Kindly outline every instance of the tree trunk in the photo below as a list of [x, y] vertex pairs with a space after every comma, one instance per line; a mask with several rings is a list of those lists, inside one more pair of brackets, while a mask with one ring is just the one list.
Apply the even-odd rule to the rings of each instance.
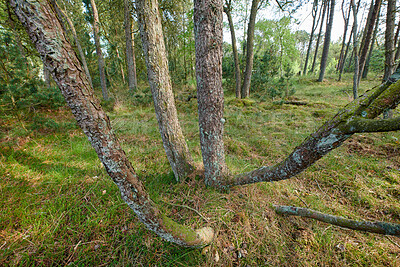
[[324, 0], [323, 2], [323, 6], [322, 17], [319, 31], [316, 43], [316, 45], [313, 62], [312, 67], [310, 72], [313, 73], [315, 68], [318, 51], [321, 37], [322, 33], [322, 30], [324, 23], [326, 12], [328, 5], [328, 4], [327, 0]]
[[252, 0], [252, 4], [251, 8], [249, 21], [247, 29], [246, 55], [246, 64], [243, 83], [241, 90], [241, 98], [245, 98], [249, 97], [251, 82], [252, 71], [253, 67], [254, 53], [254, 36], [256, 17], [260, 0]]
[[135, 60], [134, 45], [134, 41], [132, 31], [132, 26], [131, 5], [131, 1], [129, 0], [124, 0], [124, 26], [125, 30], [126, 52], [126, 61], [128, 73], [128, 84], [129, 90], [131, 93], [135, 92], [137, 86], [136, 67]]
[[376, 21], [374, 29], [374, 31], [372, 39], [371, 44], [366, 62], [362, 73], [362, 78], [367, 78], [369, 67], [369, 63], [371, 58], [375, 43], [377, 35], [379, 28], [379, 24], [380, 18], [379, 13], [380, 15], [380, 8], [378, 11], [378, 15]]
[[316, 0], [314, 0], [312, 12], [313, 22], [311, 31], [310, 38], [307, 50], [305, 62], [303, 71], [303, 75], [306, 75], [307, 73], [307, 69], [309, 57], [311, 51], [312, 45], [313, 40], [316, 27], [318, 7], [318, 1]]
[[228, 18], [229, 25], [231, 34], [232, 47], [234, 60], [235, 70], [235, 77], [236, 83], [235, 90], [236, 98], [241, 98], [241, 77], [240, 72], [239, 59], [236, 40], [234, 24], [233, 23], [231, 12], [231, 1], [225, 6], [224, 11], [226, 14]]
[[[344, 65], [344, 56], [346, 41], [347, 34], [349, 23], [350, 16], [351, 12], [351, 4], [350, 6], [349, 4], [347, 16], [344, 11], [344, 6], [345, 0], [343, 0], [342, 5], [342, 13], [344, 21], [344, 31], [341, 48], [338, 65], [337, 67], [337, 71], [341, 72], [340, 71], [342, 68], [343, 63]], [[339, 73], [339, 82], [341, 79], [341, 73]]]
[[136, 10], [138, 17], [142, 42], [146, 63], [149, 83], [151, 88], [160, 133], [162, 138], [165, 151], [173, 171], [177, 180], [184, 178], [195, 170], [193, 160], [191, 156], [182, 131], [178, 119], [168, 66], [168, 62], [162, 29], [161, 18], [159, 12], [157, 0], [138, 0], [136, 3]]
[[98, 63], [102, 92], [104, 100], [108, 100], [109, 99], [106, 81], [105, 72], [105, 65], [100, 43], [99, 28], [100, 23], [99, 20], [97, 9], [95, 2], [95, 0], [90, 0], [93, 16], [94, 21], [93, 22], [93, 31], [96, 49], [96, 53], [98, 57]]
[[335, 10], [335, 0], [331, 0], [330, 6], [329, 19], [327, 22], [327, 26], [326, 28], [324, 44], [322, 56], [321, 58], [320, 71], [318, 82], [322, 82], [323, 81], [327, 65], [329, 51], [331, 35]]
[[224, 181], [228, 174], [228, 169], [225, 162], [225, 158], [223, 138], [223, 132], [224, 120], [223, 116], [224, 100], [222, 85], [222, 40], [223, 28], [222, 24], [223, 20], [223, 4], [222, 0], [194, 0], [194, 26], [195, 38], [196, 60], [197, 95], [199, 119], [200, 141], [205, 172], [205, 184], [218, 187], [225, 182]]
[[357, 30], [358, 32], [357, 17], [357, 11], [356, 6], [354, 2], [354, 0], [351, 0], [351, 2], [353, 13], [353, 50], [355, 63], [354, 65], [353, 86], [353, 98], [355, 99], [358, 97], [357, 92], [358, 92], [359, 74], [360, 68], [359, 64], [358, 49]]
[[383, 81], [387, 81], [392, 74], [394, 70], [394, 58], [395, 54], [394, 49], [394, 29], [395, 25], [396, 7], [396, 0], [387, 0], [387, 18], [386, 22], [385, 43], [385, 67]]
[[137, 176], [133, 167], [127, 158], [111, 128], [109, 118], [103, 110], [90, 85], [87, 77], [82, 69], [81, 64], [73, 50], [71, 45], [67, 40], [59, 21], [47, 1], [37, 1], [9, 0], [17, 16], [24, 26], [47, 68], [48, 68], [70, 107], [79, 125], [87, 136], [90, 142], [97, 153], [107, 172], [119, 188], [123, 199], [137, 215], [147, 228], [153, 231], [166, 240], [185, 246], [200, 246], [210, 242], [212, 237], [212, 230], [208, 228], [195, 231], [174, 222], [163, 214], [149, 197], [143, 185]]
[[[372, 6], [371, 4], [372, 13], [371, 11], [371, 16], [367, 19], [366, 26], [364, 34], [363, 42], [361, 44], [360, 51], [359, 72], [362, 73], [364, 69], [367, 57], [368, 51], [369, 47], [370, 49], [371, 40], [374, 30], [375, 23], [379, 14], [379, 12], [381, 4], [381, 0], [375, 0], [375, 4]], [[361, 77], [361, 75], [359, 75], [359, 80]]]

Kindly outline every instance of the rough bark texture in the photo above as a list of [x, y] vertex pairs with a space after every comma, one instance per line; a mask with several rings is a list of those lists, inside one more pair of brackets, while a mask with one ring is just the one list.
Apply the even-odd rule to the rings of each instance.
[[320, 72], [318, 81], [321, 82], [323, 81], [327, 65], [328, 56], [329, 52], [330, 42], [334, 16], [335, 10], [335, 0], [331, 0], [330, 5], [329, 20], [328, 18], [327, 24], [323, 49], [322, 55], [321, 57]]
[[157, 118], [160, 132], [167, 157], [177, 180], [185, 177], [190, 174], [195, 170], [193, 160], [191, 156], [178, 120], [174, 97], [171, 84], [167, 58], [161, 22], [161, 18], [159, 13], [157, 0], [139, 0], [135, 2], [139, 21], [142, 44], [145, 56], [149, 83], [151, 88]]
[[350, 229], [354, 230], [363, 231], [381, 234], [388, 235], [400, 236], [400, 225], [391, 223], [381, 222], [360, 221], [352, 220], [337, 216], [326, 214], [313, 210], [304, 208], [288, 206], [274, 206], [275, 210], [278, 214], [284, 215], [288, 215], [299, 216], [313, 219], [327, 223]]
[[150, 229], [166, 240], [185, 246], [199, 246], [211, 241], [212, 231], [208, 228], [196, 232], [175, 222], [163, 215], [149, 197], [143, 185], [138, 179], [132, 166], [127, 158], [111, 128], [109, 119], [103, 110], [91, 87], [78, 59], [66, 37], [57, 18], [47, 1], [35, 1], [9, 0], [17, 16], [27, 30], [29, 35], [44, 63], [51, 73], [76, 119], [79, 125], [87, 136], [109, 175], [120, 189], [122, 198], [137, 215], [140, 220]]
[[351, 0], [351, 2], [353, 13], [353, 42], [354, 64], [353, 86], [353, 97], [355, 100], [358, 96], [358, 90], [359, 76], [360, 68], [359, 64], [358, 47], [357, 33], [358, 29], [357, 12], [356, 6], [354, 2], [354, 0]]
[[395, 25], [396, 7], [396, 0], [387, 0], [387, 17], [386, 21], [385, 44], [385, 65], [383, 81], [387, 81], [392, 74], [394, 70], [394, 58], [395, 54], [394, 47], [394, 29]]
[[319, 5], [317, 0], [314, 0], [312, 12], [313, 22], [310, 37], [306, 55], [306, 57], [303, 71], [303, 75], [306, 75], [307, 73], [307, 69], [309, 57], [311, 51], [312, 45], [313, 40], [317, 22], [317, 14]]
[[235, 90], [236, 98], [241, 98], [241, 75], [239, 63], [239, 59], [236, 40], [235, 31], [231, 11], [231, 2], [230, 0], [224, 8], [224, 12], [226, 13], [228, 20], [230, 29], [232, 45], [232, 50], [234, 59], [235, 71], [235, 77], [236, 83]]
[[53, 5], [58, 16], [61, 18], [65, 19], [71, 31], [77, 48], [79, 53], [82, 64], [89, 81], [91, 87], [93, 87], [91, 76], [87, 65], [86, 58], [81, 45], [73, 23], [64, 11], [57, 5], [56, 1], [53, 0]]
[[104, 100], [108, 100], [109, 99], [108, 95], [108, 91], [106, 82], [105, 71], [105, 65], [100, 43], [99, 28], [100, 23], [99, 20], [97, 9], [96, 5], [94, 0], [90, 0], [93, 16], [93, 31], [96, 49], [96, 53], [98, 57], [98, 62], [100, 78], [102, 92]]
[[128, 84], [130, 92], [134, 92], [136, 89], [137, 85], [136, 68], [134, 48], [134, 40], [132, 34], [132, 26], [131, 5], [131, 1], [129, 0], [124, 0], [124, 26], [125, 30], [126, 50], [126, 61], [128, 73]]
[[222, 85], [222, 36], [223, 32], [222, 21], [223, 4], [222, 0], [194, 0], [194, 23], [196, 58], [196, 70], [197, 92], [199, 119], [200, 141], [205, 172], [205, 184], [218, 187], [223, 183], [228, 171], [225, 161], [224, 145], [223, 140], [223, 132], [224, 120], [223, 116], [224, 100]]
[[[400, 80], [392, 84], [388, 82], [373, 90], [368, 91], [362, 96], [356, 99], [339, 112], [330, 120], [315, 132], [313, 133], [284, 160], [274, 166], [268, 167], [263, 167], [253, 171], [236, 176], [226, 187], [267, 181], [276, 181], [288, 179], [298, 174], [306, 169], [329, 152], [340, 146], [346, 140], [355, 132], [363, 132], [360, 125], [364, 124], [368, 132], [378, 132], [384, 129], [391, 130], [397, 129], [399, 125], [390, 126], [387, 124], [394, 123], [398, 123], [398, 119], [390, 119], [380, 123], [374, 123], [370, 120], [375, 118], [386, 110], [395, 108], [400, 102]], [[367, 123], [364, 119], [368, 119]]]
[[328, 5], [328, 4], [327, 0], [324, 0], [322, 5], [323, 5], [322, 11], [322, 15], [320, 27], [316, 43], [316, 45], [313, 62], [310, 72], [313, 73], [315, 68], [317, 56], [319, 48], [320, 41], [322, 33], [322, 30], [324, 23], [326, 12]]
[[247, 29], [246, 53], [246, 64], [244, 76], [243, 83], [241, 90], [241, 96], [242, 98], [246, 98], [248, 97], [250, 93], [251, 79], [253, 67], [254, 55], [254, 36], [256, 17], [260, 0], [252, 0], [252, 4], [251, 8], [249, 21]]
[[51, 86], [50, 73], [46, 67], [47, 66], [43, 65], [43, 74], [45, 83], [48, 88], [52, 87]]
[[[381, 0], [375, 0], [375, 5], [371, 6], [372, 12], [371, 10], [371, 15], [368, 19], [366, 23], [366, 28], [364, 34], [363, 43], [362, 41], [360, 49], [359, 68], [359, 73], [363, 73], [367, 57], [368, 51], [369, 47], [370, 49], [371, 40], [374, 30], [375, 23], [377, 19], [379, 12], [381, 4]], [[359, 75], [359, 80], [361, 77], [361, 75]]]

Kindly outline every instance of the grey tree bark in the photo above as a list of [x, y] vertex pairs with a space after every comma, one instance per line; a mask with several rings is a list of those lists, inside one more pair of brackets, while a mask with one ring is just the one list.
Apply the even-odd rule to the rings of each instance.
[[93, 16], [94, 21], [93, 22], [93, 31], [95, 42], [96, 49], [96, 53], [98, 57], [98, 62], [100, 78], [102, 92], [104, 100], [108, 100], [109, 99], [107, 86], [106, 82], [105, 71], [105, 65], [103, 56], [100, 43], [99, 28], [100, 23], [99, 20], [97, 9], [95, 2], [95, 0], [90, 0]]
[[395, 55], [394, 46], [394, 29], [395, 25], [396, 7], [396, 0], [387, 0], [387, 15], [386, 20], [385, 43], [385, 65], [383, 81], [387, 81], [392, 74], [394, 70], [394, 59]]
[[252, 0], [252, 4], [251, 8], [249, 21], [247, 29], [246, 53], [246, 65], [245, 70], [241, 92], [241, 98], [247, 98], [250, 93], [251, 79], [253, 67], [254, 55], [254, 36], [256, 17], [260, 2], [260, 0]]
[[353, 86], [353, 97], [355, 100], [358, 96], [358, 92], [359, 76], [360, 69], [358, 51], [358, 45], [357, 34], [358, 30], [357, 11], [356, 6], [354, 2], [354, 0], [351, 0], [351, 2], [353, 13], [353, 42], [354, 64]]
[[313, 73], [315, 69], [316, 61], [319, 48], [320, 41], [322, 33], [322, 30], [324, 23], [326, 12], [328, 5], [328, 4], [327, 0], [323, 0], [322, 5], [323, 5], [322, 10], [322, 15], [320, 27], [317, 39], [316, 44], [315, 50], [314, 57], [312, 65], [310, 72], [312, 72]]
[[48, 68], [66, 100], [79, 125], [87, 136], [109, 175], [120, 189], [122, 198], [148, 228], [166, 240], [185, 246], [201, 246], [212, 241], [213, 233], [212, 229], [205, 228], [195, 231], [173, 221], [162, 213], [150, 198], [141, 182], [138, 178], [133, 167], [127, 158], [111, 128], [110, 122], [108, 117], [100, 105], [100, 101], [96, 98], [85, 73], [82, 68], [77, 56], [74, 52], [63, 31], [59, 21], [47, 1], [37, 1], [9, 0], [17, 16], [24, 26], [47, 68]]
[[131, 93], [135, 91], [137, 87], [136, 66], [135, 56], [134, 49], [134, 42], [132, 30], [132, 25], [131, 4], [131, 0], [124, 0], [124, 27], [125, 31], [126, 49], [126, 61], [128, 73], [128, 86]]
[[205, 184], [218, 187], [225, 183], [225, 180], [228, 175], [228, 169], [225, 162], [225, 157], [223, 135], [224, 117], [223, 119], [224, 99], [222, 84], [222, 40], [223, 28], [222, 24], [223, 20], [223, 0], [194, 0], [194, 30], [195, 34], [196, 68], [197, 92], [199, 120], [200, 140], [202, 154], [205, 171]]
[[171, 84], [167, 57], [161, 23], [157, 0], [136, 0], [136, 10], [138, 17], [142, 42], [147, 68], [148, 78], [152, 93], [156, 115], [165, 151], [176, 179], [179, 180], [189, 175], [195, 170], [194, 163], [185, 140], [182, 130], [179, 123]]
[[322, 56], [321, 57], [320, 72], [318, 81], [321, 82], [323, 81], [327, 65], [329, 51], [331, 35], [335, 10], [335, 0], [331, 0], [330, 2], [329, 15], [329, 20], [327, 21], [327, 25], [325, 34], [325, 38], [324, 43]]
[[380, 15], [380, 8], [378, 11], [378, 15], [375, 23], [373, 36], [371, 42], [371, 44], [366, 61], [362, 74], [362, 78], [366, 78], [368, 74], [369, 68], [369, 64], [372, 54], [376, 40], [377, 34], [379, 29]]
[[241, 73], [239, 63], [239, 58], [238, 53], [234, 26], [231, 12], [232, 8], [232, 0], [227, 0], [225, 1], [224, 12], [225, 12], [227, 16], [230, 29], [231, 36], [232, 48], [234, 58], [235, 72], [235, 82], [236, 80], [235, 86], [235, 90], [236, 98], [241, 98]]

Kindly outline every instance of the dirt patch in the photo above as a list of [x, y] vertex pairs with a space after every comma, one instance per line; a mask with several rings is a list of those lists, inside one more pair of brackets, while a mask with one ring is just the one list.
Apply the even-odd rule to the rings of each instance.
[[349, 154], [369, 155], [376, 156], [385, 157], [389, 159], [400, 155], [400, 146], [396, 144], [391, 144], [375, 145], [375, 139], [370, 137], [359, 135], [361, 136], [355, 136], [347, 141], [346, 141], [345, 145]]

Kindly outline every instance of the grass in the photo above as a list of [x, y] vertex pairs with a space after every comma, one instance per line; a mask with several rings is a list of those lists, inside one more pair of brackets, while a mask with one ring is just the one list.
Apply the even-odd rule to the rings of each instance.
[[[288, 181], [258, 184], [233, 188], [228, 194], [204, 186], [200, 179], [190, 179], [179, 183], [175, 182], [164, 153], [152, 105], [134, 105], [121, 102], [110, 114], [113, 127], [134, 167], [154, 200], [168, 216], [193, 228], [209, 225], [216, 230], [216, 241], [204, 250], [183, 248], [164, 242], [146, 229], [122, 201], [116, 186], [112, 183], [83, 133], [78, 129], [72, 116], [66, 108], [55, 111], [42, 111], [34, 117], [20, 122], [12, 116], [2, 115], [0, 133], [0, 238], [0, 265], [7, 265], [134, 266], [348, 266], [360, 265], [383, 266], [400, 266], [400, 239], [347, 230], [302, 218], [278, 216], [271, 208], [271, 204], [304, 206], [324, 212], [356, 219], [378, 220], [400, 223], [400, 133], [358, 134], [304, 172]], [[243, 103], [227, 92], [225, 110], [226, 123], [225, 134], [226, 160], [232, 173], [240, 173], [265, 165], [270, 165], [282, 159], [307, 136], [348, 102], [351, 94], [351, 77], [339, 83], [332, 78], [319, 85], [309, 78], [298, 78], [294, 97], [309, 102], [307, 106], [279, 105], [272, 101], [260, 102], [256, 99]], [[189, 147], [196, 161], [201, 161], [198, 133], [196, 99], [177, 98], [178, 113]], [[377, 82], [369, 79], [361, 84], [362, 90], [368, 89]]]

